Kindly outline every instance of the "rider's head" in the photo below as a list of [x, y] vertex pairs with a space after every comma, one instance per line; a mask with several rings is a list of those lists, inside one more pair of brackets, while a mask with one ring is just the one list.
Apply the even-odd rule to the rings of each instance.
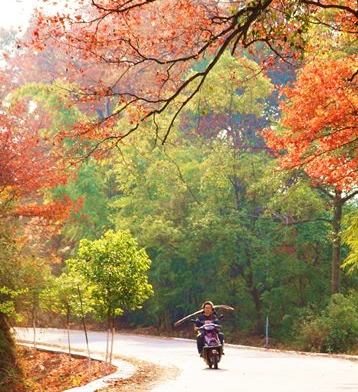
[[214, 310], [214, 306], [213, 302], [209, 301], [205, 301], [202, 306], [202, 308], [205, 314], [210, 315]]

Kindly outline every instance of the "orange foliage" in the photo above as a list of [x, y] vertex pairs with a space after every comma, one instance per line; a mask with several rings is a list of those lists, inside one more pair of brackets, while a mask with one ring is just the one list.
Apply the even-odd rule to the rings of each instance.
[[[67, 216], [74, 203], [67, 198], [55, 200], [48, 204], [43, 203], [44, 197], [49, 190], [67, 182], [68, 178], [60, 152], [41, 137], [41, 125], [34, 114], [20, 104], [10, 107], [4, 107], [0, 114], [0, 194], [1, 206], [11, 206], [10, 210], [0, 209], [1, 214], [21, 215], [29, 217], [40, 217], [52, 220], [64, 220]], [[8, 75], [0, 74], [0, 85], [4, 95], [9, 86], [7, 85]]]
[[282, 168], [289, 168], [302, 167], [313, 180], [330, 185], [342, 190], [349, 190], [358, 183], [357, 173], [358, 169], [358, 87], [353, 76], [356, 70], [356, 60], [354, 56], [344, 59], [320, 59], [307, 63], [301, 71], [294, 86], [283, 89], [282, 94], [286, 99], [281, 106], [283, 114], [282, 124], [283, 130], [277, 131], [272, 129], [266, 130], [263, 134], [267, 141], [268, 146], [279, 154]]
[[[268, 52], [261, 47], [266, 45], [274, 56], [292, 59], [297, 59], [305, 48], [305, 33], [308, 24], [315, 20], [315, 14], [326, 7], [337, 12], [333, 21], [337, 30], [341, 26], [353, 32], [357, 29], [356, 4], [352, 1], [345, 1], [343, 7], [340, 1], [314, 2], [310, 1], [272, 0], [252, 2], [219, 2], [214, 0], [98, 0], [94, 2], [82, 0], [73, 5], [72, 1], [63, 1], [65, 11], [53, 16], [39, 15], [37, 27], [33, 30], [32, 43], [35, 50], [45, 51], [55, 47], [66, 56], [58, 75], [76, 83], [82, 88], [76, 92], [76, 102], [87, 106], [87, 110], [94, 114], [99, 106], [104, 107], [105, 97], [109, 99], [109, 112], [103, 113], [109, 122], [100, 116], [98, 120], [76, 126], [72, 131], [72, 135], [98, 140], [108, 140], [112, 147], [117, 142], [113, 139], [121, 139], [138, 128], [143, 121], [165, 110], [180, 96], [180, 102], [173, 105], [175, 110], [180, 110], [195, 91], [199, 83], [212, 68], [225, 49], [235, 52], [247, 47], [260, 58]], [[194, 63], [203, 59], [204, 69], [193, 76], [191, 82], [186, 79], [188, 70]], [[130, 123], [118, 130], [111, 122], [119, 119], [124, 114], [132, 116]], [[272, 59], [262, 59], [265, 65], [273, 64]], [[255, 46], [258, 42], [262, 44], [257, 52]], [[321, 20], [325, 23], [324, 17], [320, 15]]]
[[6, 114], [0, 114], [0, 124], [1, 128], [0, 137], [0, 186], [2, 190], [2, 197], [6, 194], [16, 197], [32, 196], [37, 197], [43, 190], [66, 182], [66, 176], [61, 170], [61, 165], [57, 157], [51, 154], [45, 147], [41, 145], [41, 139], [30, 129], [28, 129], [26, 123], [22, 124], [20, 112], [12, 115]]
[[69, 218], [71, 211], [74, 211], [75, 204], [68, 196], [64, 196], [61, 200], [57, 201], [53, 201], [46, 204], [40, 205], [33, 203], [22, 205], [16, 206], [16, 214], [23, 217], [34, 217], [34, 216], [43, 218], [49, 221], [56, 220], [64, 220]]

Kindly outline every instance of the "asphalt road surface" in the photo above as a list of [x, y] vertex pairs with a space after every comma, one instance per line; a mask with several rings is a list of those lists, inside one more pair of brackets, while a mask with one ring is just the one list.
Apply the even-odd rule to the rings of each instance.
[[[115, 337], [113, 352], [121, 356], [133, 357], [166, 366], [176, 367], [181, 370], [179, 376], [174, 380], [170, 380], [154, 388], [152, 392], [191, 392], [203, 390], [230, 392], [358, 392], [358, 361], [334, 357], [318, 355], [309, 355], [227, 345], [218, 370], [208, 368], [197, 354], [195, 340], [189, 340], [170, 338], [159, 338], [117, 333]], [[67, 334], [65, 330], [49, 329], [39, 329], [36, 333], [36, 340], [38, 344], [44, 343], [63, 347], [66, 351], [67, 343]], [[106, 332], [89, 332], [89, 343], [91, 352], [104, 352], [106, 345]], [[71, 343], [72, 349], [86, 350], [85, 337], [83, 331], [71, 331]], [[18, 338], [33, 341], [33, 329], [17, 329]]]

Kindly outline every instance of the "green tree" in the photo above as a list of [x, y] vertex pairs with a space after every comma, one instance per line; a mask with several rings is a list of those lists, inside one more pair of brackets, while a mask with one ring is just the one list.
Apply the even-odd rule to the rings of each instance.
[[210, 138], [218, 136], [230, 139], [236, 149], [241, 151], [245, 150], [258, 151], [264, 147], [262, 139], [258, 131], [267, 120], [265, 115], [269, 98], [275, 87], [256, 62], [244, 56], [236, 57], [227, 51], [225, 51], [203, 83], [198, 92], [185, 107], [182, 119], [184, 126], [186, 117], [190, 119], [188, 126], [191, 132], [190, 126], [195, 127], [195, 132]]
[[358, 266], [358, 220], [357, 207], [355, 203], [353, 206], [353, 211], [345, 217], [344, 222], [345, 229], [343, 232], [342, 237], [343, 243], [349, 247], [350, 251], [348, 255], [343, 262], [342, 267], [346, 270], [351, 274], [355, 274], [357, 270]]
[[[264, 101], [271, 90], [270, 81], [260, 76], [255, 90], [255, 76], [259, 71], [256, 64], [246, 59], [241, 61], [225, 55], [202, 86], [202, 92], [193, 99], [182, 119], [184, 132], [171, 133], [166, 146], [157, 146], [154, 137], [140, 140], [134, 135], [130, 140], [132, 144], [122, 148], [122, 158], [114, 167], [123, 194], [115, 203], [118, 212], [114, 216], [117, 227], [130, 229], [147, 249], [153, 261], [151, 275], [156, 294], [150, 302], [158, 325], [167, 328], [175, 318], [194, 309], [207, 297], [239, 306], [241, 310], [238, 320], [245, 328], [263, 332], [264, 315], [277, 304], [279, 309], [274, 314], [275, 319], [284, 316], [278, 293], [290, 298], [290, 309], [285, 312], [293, 313], [294, 306], [301, 306], [313, 297], [317, 299], [321, 290], [308, 290], [310, 277], [323, 273], [320, 265], [310, 276], [309, 252], [303, 252], [304, 248], [315, 249], [304, 242], [302, 232], [294, 227], [282, 229], [281, 222], [275, 219], [274, 212], [268, 210], [281, 186], [271, 171], [275, 164], [271, 157], [262, 152], [255, 154], [245, 141], [245, 125], [229, 119], [238, 114], [251, 114], [258, 117], [264, 113], [265, 106]], [[195, 135], [196, 120], [200, 121], [214, 112], [226, 114], [221, 133], [213, 133], [211, 138]], [[304, 201], [312, 214], [317, 209], [320, 202], [306, 191], [311, 200]], [[288, 238], [302, 238], [297, 249]], [[241, 83], [238, 89], [232, 78]], [[293, 281], [297, 282], [298, 291], [294, 289]], [[267, 295], [272, 289], [277, 295]], [[196, 119], [188, 124], [187, 119]], [[290, 265], [289, 269], [285, 264], [286, 260]], [[218, 89], [218, 95], [212, 93]]]
[[71, 212], [71, 218], [63, 226], [61, 233], [61, 243], [69, 252], [73, 252], [81, 239], [86, 238], [91, 240], [98, 239], [101, 233], [113, 228], [113, 224], [111, 220], [112, 209], [111, 202], [118, 197], [118, 188], [115, 182], [113, 172], [110, 161], [105, 161], [99, 162], [92, 158], [90, 158], [78, 168], [76, 179], [64, 186], [58, 187], [54, 192], [55, 196], [67, 195], [73, 200], [79, 200], [79, 207]]
[[169, 329], [176, 316], [183, 312], [192, 310], [192, 306], [202, 301], [197, 275], [196, 266], [193, 262], [197, 257], [188, 254], [191, 240], [189, 228], [191, 210], [197, 208], [201, 202], [198, 198], [198, 191], [201, 179], [200, 162], [202, 158], [202, 151], [189, 141], [181, 139], [180, 143], [164, 146], [157, 146], [154, 139], [147, 138], [122, 148], [122, 157], [114, 166], [123, 195], [115, 201], [115, 207], [118, 211], [114, 216], [115, 225], [121, 229], [130, 229], [143, 247], [144, 244], [153, 262], [150, 275], [154, 288], [155, 294], [153, 298], [148, 301], [149, 311], [139, 322], [155, 323], [160, 328]]
[[24, 315], [26, 320], [33, 328], [34, 337], [33, 340], [36, 346], [36, 328], [38, 325], [39, 314], [42, 307], [42, 303], [41, 299], [42, 293], [50, 284], [52, 276], [50, 267], [45, 260], [36, 258], [32, 256], [28, 257], [22, 256], [21, 267], [17, 274], [16, 284], [20, 286], [18, 287], [26, 291], [18, 298], [17, 305], [18, 312]]
[[[111, 349], [112, 347], [115, 328], [115, 317], [126, 311], [140, 308], [143, 302], [153, 294], [152, 287], [148, 280], [147, 273], [151, 262], [144, 249], [139, 249], [136, 241], [128, 231], [120, 231], [116, 232], [109, 230], [100, 239], [92, 241], [85, 239], [81, 240], [76, 258], [68, 261], [69, 269], [77, 273], [87, 282], [90, 295], [92, 299], [91, 305], [93, 313], [100, 319], [107, 318], [108, 334], [106, 360], [108, 360], [109, 333], [112, 329], [112, 336]], [[112, 358], [112, 348], [110, 352], [110, 363]]]
[[1, 250], [0, 255], [0, 392], [10, 391], [13, 392], [21, 390], [23, 373], [17, 358], [14, 337], [11, 330], [11, 323], [17, 316], [17, 309], [16, 305], [20, 295], [27, 291], [22, 287], [22, 280], [18, 277], [21, 272], [21, 255], [17, 244], [14, 237], [15, 225], [8, 219], [0, 219], [0, 246]]

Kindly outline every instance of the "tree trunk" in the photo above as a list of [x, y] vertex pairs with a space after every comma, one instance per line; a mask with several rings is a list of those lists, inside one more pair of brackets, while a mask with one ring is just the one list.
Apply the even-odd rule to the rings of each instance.
[[262, 302], [260, 298], [260, 293], [254, 286], [250, 292], [252, 297], [255, 305], [256, 315], [256, 334], [260, 335], [263, 334], [265, 328], [264, 327], [264, 320], [262, 312]]
[[263, 304], [261, 298], [261, 293], [255, 285], [252, 271], [251, 262], [251, 256], [249, 250], [246, 249], [246, 271], [243, 271], [243, 276], [250, 293], [255, 306], [256, 314], [256, 334], [262, 334], [264, 330], [264, 325], [262, 311], [262, 306]]
[[334, 199], [333, 200], [333, 228], [332, 251], [331, 278], [331, 294], [339, 293], [340, 289], [340, 278], [341, 256], [341, 231], [342, 209], [343, 205], [342, 194], [340, 190], [336, 190]]
[[71, 370], [71, 345], [70, 328], [70, 309], [69, 305], [67, 305], [66, 318], [67, 335], [68, 349], [69, 360], [70, 372]]
[[112, 313], [111, 319], [112, 317], [111, 324], [111, 344], [110, 349], [109, 362], [110, 366], [112, 365], [113, 353], [113, 349], [115, 333], [115, 319], [114, 310]]
[[85, 315], [83, 306], [83, 302], [81, 293], [79, 285], [77, 285], [77, 288], [80, 302], [81, 308], [81, 317], [83, 325], [85, 336], [87, 349], [88, 359], [88, 380], [90, 381], [92, 376], [91, 375], [91, 358], [89, 346], [88, 336], [86, 323], [85, 319]]
[[111, 333], [111, 320], [110, 309], [108, 309], [107, 316], [107, 328], [106, 343], [106, 347], [105, 358], [104, 367], [103, 376], [106, 376], [107, 374], [107, 366], [109, 362], [109, 345]]

